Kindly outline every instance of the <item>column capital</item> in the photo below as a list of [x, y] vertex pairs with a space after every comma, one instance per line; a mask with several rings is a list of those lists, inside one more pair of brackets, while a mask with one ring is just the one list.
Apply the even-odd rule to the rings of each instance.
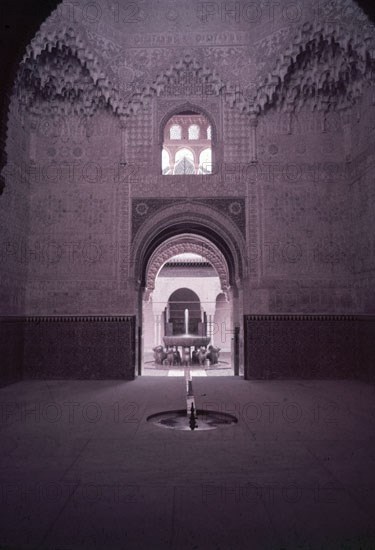
[[126, 130], [127, 128], [127, 119], [126, 117], [123, 117], [119, 118], [119, 126], [121, 130]]
[[252, 128], [256, 128], [258, 125], [258, 115], [254, 113], [253, 113], [249, 115], [250, 121], [250, 125]]

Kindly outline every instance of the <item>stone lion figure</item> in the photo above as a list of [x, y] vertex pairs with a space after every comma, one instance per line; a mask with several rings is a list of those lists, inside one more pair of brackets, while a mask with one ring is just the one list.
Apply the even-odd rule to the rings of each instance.
[[208, 351], [206, 353], [206, 358], [210, 361], [210, 365], [215, 365], [218, 363], [219, 359], [220, 349], [222, 348], [215, 347], [211, 345], [208, 347]]
[[158, 364], [162, 365], [164, 361], [167, 357], [167, 353], [164, 350], [163, 346], [161, 345], [160, 345], [153, 348], [154, 356], [155, 363]]

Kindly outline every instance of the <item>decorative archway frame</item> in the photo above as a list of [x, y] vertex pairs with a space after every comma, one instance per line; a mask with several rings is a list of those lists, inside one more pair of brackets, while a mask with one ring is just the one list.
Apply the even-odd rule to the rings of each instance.
[[[228, 217], [218, 218], [217, 212], [208, 207], [186, 199], [178, 202], [174, 205], [161, 209], [147, 219], [137, 233], [131, 247], [131, 261], [129, 277], [136, 282], [137, 288], [146, 287], [147, 274], [146, 269], [155, 250], [165, 241], [171, 237], [177, 237], [183, 234], [196, 235], [201, 243], [204, 238], [216, 248], [222, 255], [228, 270], [229, 287], [236, 291], [242, 287], [242, 279], [248, 275], [246, 244], [243, 236], [238, 228]], [[166, 233], [166, 238], [161, 237]]]
[[215, 269], [219, 277], [222, 290], [227, 297], [230, 289], [229, 274], [228, 266], [225, 257], [217, 247], [206, 238], [192, 234], [183, 234], [169, 238], [165, 241], [154, 250], [147, 264], [146, 271], [146, 278], [145, 299], [149, 300], [151, 294], [155, 288], [156, 279], [164, 264], [174, 256], [184, 253], [192, 253], [197, 254], [205, 258]]

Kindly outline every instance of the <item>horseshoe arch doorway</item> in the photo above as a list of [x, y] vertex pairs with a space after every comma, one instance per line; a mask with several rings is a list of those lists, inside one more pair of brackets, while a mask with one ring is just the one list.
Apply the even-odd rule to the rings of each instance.
[[[148, 256], [144, 271], [144, 286], [140, 288], [138, 347], [138, 374], [153, 376], [183, 376], [184, 370], [180, 357], [189, 347], [189, 364], [198, 376], [228, 376], [240, 374], [240, 348], [239, 335], [242, 316], [238, 290], [231, 282], [230, 267], [224, 253], [218, 245], [200, 234], [182, 233], [166, 239], [156, 246]], [[187, 333], [192, 337], [188, 342], [183, 338]]]

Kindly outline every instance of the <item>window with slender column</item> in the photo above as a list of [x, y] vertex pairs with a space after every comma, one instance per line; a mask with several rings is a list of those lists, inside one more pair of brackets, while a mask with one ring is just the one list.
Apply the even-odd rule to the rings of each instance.
[[165, 125], [162, 151], [161, 166], [163, 175], [204, 175], [212, 173], [212, 133], [210, 121], [201, 113], [193, 111], [183, 111], [183, 112], [173, 115]]

